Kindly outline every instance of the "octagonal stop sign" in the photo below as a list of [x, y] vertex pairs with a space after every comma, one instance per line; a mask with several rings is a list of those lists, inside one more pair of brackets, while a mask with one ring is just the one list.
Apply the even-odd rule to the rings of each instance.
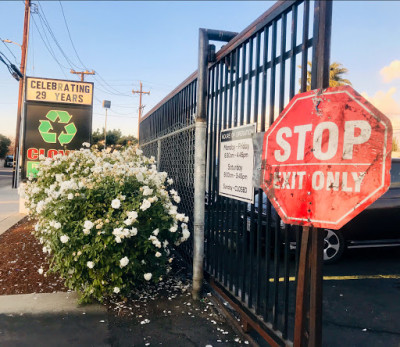
[[387, 191], [390, 183], [392, 128], [390, 120], [349, 86], [324, 89], [322, 92], [312, 91], [296, 95], [265, 134], [263, 144], [261, 186], [278, 213], [285, 223], [324, 228], [338, 229], [350, 220]]

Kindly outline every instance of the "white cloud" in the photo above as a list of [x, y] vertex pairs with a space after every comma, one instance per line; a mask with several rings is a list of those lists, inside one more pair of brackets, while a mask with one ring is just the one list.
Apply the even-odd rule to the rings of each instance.
[[380, 71], [381, 76], [383, 77], [383, 82], [388, 83], [396, 79], [400, 79], [400, 60], [394, 60], [387, 66], [383, 67]]
[[400, 117], [400, 105], [397, 100], [393, 97], [396, 92], [396, 88], [392, 87], [387, 91], [378, 90], [371, 98], [366, 92], [360, 94], [364, 97], [383, 113], [390, 118]]

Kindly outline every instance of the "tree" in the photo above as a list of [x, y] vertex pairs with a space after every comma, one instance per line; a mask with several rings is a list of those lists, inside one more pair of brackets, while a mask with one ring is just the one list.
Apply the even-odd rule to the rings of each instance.
[[132, 145], [136, 145], [138, 142], [137, 138], [131, 135], [127, 135], [129, 136], [123, 136], [117, 141], [117, 145], [126, 146]]
[[[329, 78], [330, 76], [329, 85], [331, 87], [335, 87], [347, 85], [352, 85], [352, 83], [347, 79], [343, 78], [344, 74], [348, 73], [348, 69], [342, 66], [342, 64], [337, 62], [334, 62], [330, 64], [330, 69]], [[306, 64], [308, 65], [307, 76], [307, 88], [306, 86], [307, 91], [311, 90], [311, 81], [312, 73], [311, 75], [312, 68], [312, 64], [310, 61]], [[301, 84], [301, 78], [298, 83]], [[301, 68], [301, 65], [297, 67]]]
[[[107, 146], [116, 146], [118, 147], [136, 144], [138, 142], [137, 138], [131, 135], [122, 136], [121, 130], [117, 129], [107, 131], [106, 140]], [[92, 145], [97, 145], [100, 150], [104, 148], [104, 127], [101, 132], [99, 129], [92, 133]]]
[[3, 135], [0, 134], [0, 158], [5, 158], [6, 154], [8, 153], [10, 144], [11, 144], [11, 140], [7, 137]]

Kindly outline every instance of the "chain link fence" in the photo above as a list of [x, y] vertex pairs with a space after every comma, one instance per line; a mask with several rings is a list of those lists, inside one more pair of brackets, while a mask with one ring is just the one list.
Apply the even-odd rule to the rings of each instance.
[[194, 159], [195, 137], [195, 130], [193, 124], [170, 133], [157, 139], [142, 145], [141, 148], [146, 156], [154, 156], [157, 160], [158, 170], [167, 172], [174, 181], [173, 187], [178, 193], [181, 198], [181, 201], [178, 206], [178, 211], [185, 214], [189, 217], [189, 221], [188, 225], [191, 235], [188, 241], [182, 244], [179, 248], [185, 260], [191, 263], [193, 256], [193, 222], [194, 200]]

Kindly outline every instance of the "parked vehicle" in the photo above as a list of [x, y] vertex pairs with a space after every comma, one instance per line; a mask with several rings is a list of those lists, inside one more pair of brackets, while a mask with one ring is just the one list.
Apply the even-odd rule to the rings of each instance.
[[4, 163], [4, 167], [12, 167], [13, 165], [13, 156], [11, 155], [7, 156], [6, 157]]
[[[324, 263], [334, 263], [340, 259], [346, 249], [377, 247], [389, 247], [400, 246], [400, 158], [392, 159], [391, 178], [391, 184], [389, 190], [381, 197], [339, 230], [327, 229], [323, 229], [324, 235]], [[262, 221], [264, 229], [266, 226], [266, 217], [267, 199], [265, 194], [263, 194], [263, 216]], [[254, 231], [257, 226], [258, 206], [258, 199], [256, 195], [255, 204], [255, 219], [253, 223]], [[296, 248], [295, 236], [293, 231], [290, 236], [290, 247], [292, 250]], [[250, 209], [249, 207], [247, 217], [247, 229], [249, 232], [251, 228]], [[272, 220], [279, 218], [272, 205]], [[281, 221], [281, 230], [285, 226]]]

